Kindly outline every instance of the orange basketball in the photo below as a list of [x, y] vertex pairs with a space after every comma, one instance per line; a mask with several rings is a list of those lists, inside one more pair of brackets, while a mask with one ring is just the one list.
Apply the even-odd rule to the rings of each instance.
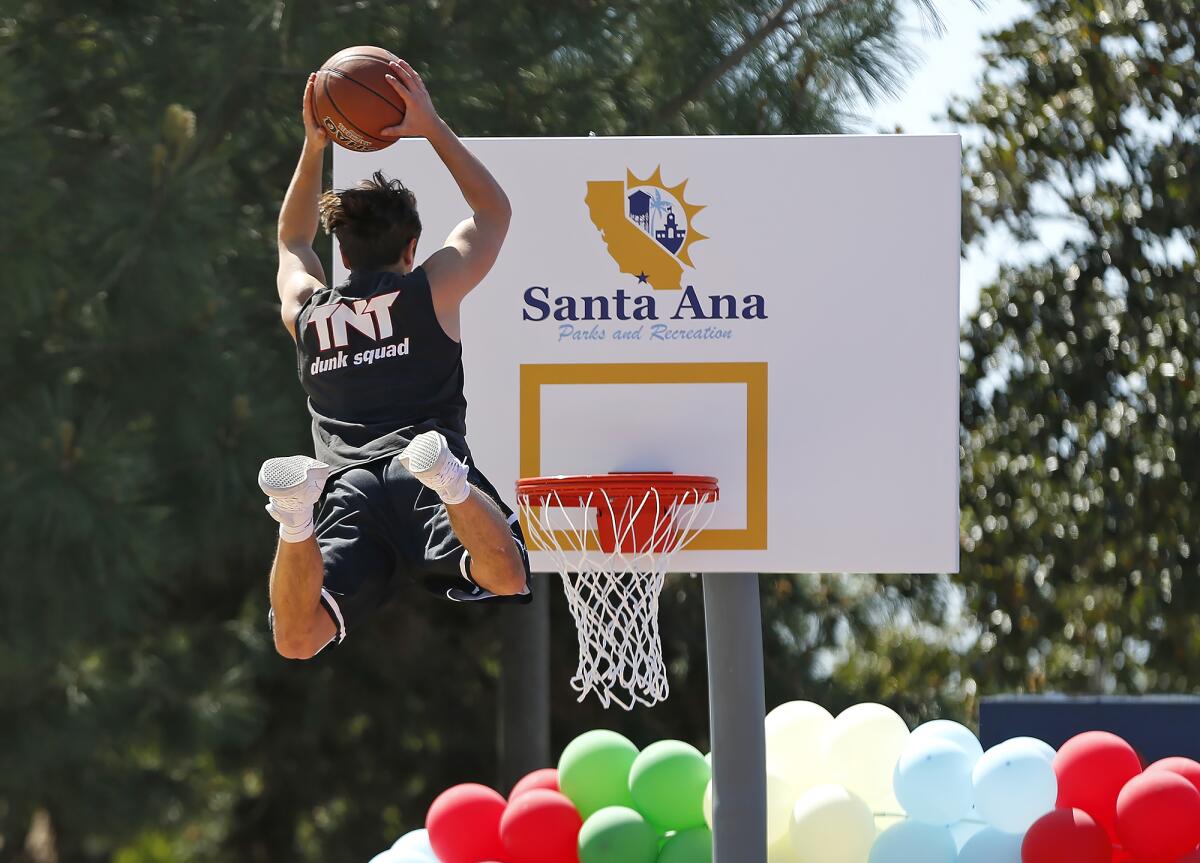
[[405, 104], [384, 78], [389, 72], [388, 64], [398, 59], [392, 52], [373, 46], [354, 46], [340, 51], [328, 59], [317, 73], [314, 92], [316, 120], [323, 125], [335, 143], [350, 150], [365, 152], [379, 150], [395, 142], [395, 138], [381, 137], [381, 129], [399, 124], [405, 116]]

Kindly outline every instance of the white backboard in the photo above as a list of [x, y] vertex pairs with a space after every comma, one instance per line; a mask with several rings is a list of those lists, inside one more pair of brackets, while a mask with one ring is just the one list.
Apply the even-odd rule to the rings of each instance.
[[[958, 569], [958, 295], [960, 179], [959, 138], [948, 135], [537, 139], [477, 139], [466, 142], [506, 189], [515, 214], [507, 241], [494, 270], [464, 303], [462, 319], [469, 441], [477, 463], [515, 507], [514, 485], [519, 476], [635, 470], [665, 470], [718, 476], [722, 495], [710, 527], [671, 566], [677, 571], [796, 571], [928, 572]], [[435, 250], [468, 210], [449, 173], [426, 141], [413, 139], [372, 154], [336, 150], [333, 182], [342, 189], [380, 169], [415, 191], [424, 228], [417, 259]], [[534, 569], [550, 569], [548, 556], [535, 552]]]

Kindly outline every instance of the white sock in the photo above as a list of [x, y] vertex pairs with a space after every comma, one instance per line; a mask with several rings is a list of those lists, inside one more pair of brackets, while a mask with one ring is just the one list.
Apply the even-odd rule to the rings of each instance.
[[279, 532], [280, 539], [285, 542], [301, 542], [309, 538], [314, 533], [313, 509], [311, 505], [294, 510], [276, 506], [274, 501], [268, 503], [265, 507], [271, 516], [280, 523]]
[[464, 502], [470, 494], [471, 487], [467, 479], [468, 471], [464, 469], [459, 476], [455, 477], [446, 487], [436, 490], [440, 498], [445, 504], [458, 504]]

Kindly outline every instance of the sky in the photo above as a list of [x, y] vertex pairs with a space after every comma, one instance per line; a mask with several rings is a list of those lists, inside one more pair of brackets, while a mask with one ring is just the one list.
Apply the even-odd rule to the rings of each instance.
[[[946, 30], [940, 38], [924, 25], [916, 13], [910, 15], [910, 34], [924, 56], [901, 96], [860, 109], [864, 118], [863, 131], [893, 130], [897, 127], [908, 133], [957, 131], [953, 124], [941, 118], [952, 96], [974, 94], [984, 68], [983, 55], [983, 34], [1000, 29], [1023, 14], [1027, 7], [1024, 0], [989, 0], [983, 10], [968, 0], [941, 0], [938, 5]], [[974, 248], [963, 262], [960, 277], [960, 313], [965, 316], [977, 307], [980, 287], [994, 278], [1000, 259], [1019, 257], [1019, 250], [1010, 243], [993, 238], [982, 250]]]

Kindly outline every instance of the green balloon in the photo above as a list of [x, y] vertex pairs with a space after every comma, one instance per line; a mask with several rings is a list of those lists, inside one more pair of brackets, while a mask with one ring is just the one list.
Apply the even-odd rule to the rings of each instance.
[[578, 841], [580, 863], [655, 863], [659, 849], [659, 837], [653, 827], [635, 810], [621, 806], [612, 806], [601, 809], [586, 820], [581, 828]]
[[712, 832], [706, 827], [695, 827], [677, 833], [668, 838], [660, 851], [657, 863], [712, 863]]
[[635, 758], [629, 776], [629, 788], [636, 808], [660, 831], [684, 830], [705, 825], [703, 802], [706, 787], [711, 777], [711, 769], [700, 752], [689, 744], [679, 741], [667, 740], [651, 744]]
[[623, 806], [631, 808], [635, 805], [629, 790], [629, 772], [638, 752], [637, 747], [624, 736], [610, 730], [593, 730], [580, 735], [565, 748], [558, 764], [558, 779], [561, 792], [567, 796], [576, 807], [583, 819], [607, 806]]

